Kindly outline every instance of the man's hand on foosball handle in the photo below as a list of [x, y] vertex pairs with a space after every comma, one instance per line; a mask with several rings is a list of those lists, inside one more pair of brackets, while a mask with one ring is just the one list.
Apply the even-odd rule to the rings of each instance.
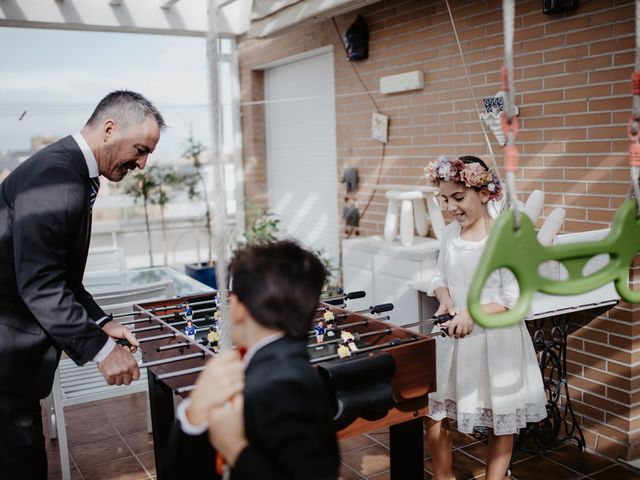
[[135, 353], [135, 352], [139, 346], [139, 343], [135, 336], [128, 327], [122, 325], [115, 321], [108, 322], [102, 327], [104, 332], [111, 337], [115, 339], [118, 344], [124, 347], [127, 347], [131, 353]]
[[109, 385], [128, 385], [134, 380], [140, 379], [140, 374], [137, 362], [128, 348], [120, 345], [116, 345], [106, 358], [101, 362], [98, 363], [98, 369]]

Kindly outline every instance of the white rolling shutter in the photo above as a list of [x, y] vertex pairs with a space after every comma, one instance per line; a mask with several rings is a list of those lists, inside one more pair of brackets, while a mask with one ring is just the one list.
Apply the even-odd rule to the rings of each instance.
[[337, 175], [333, 52], [326, 52], [265, 70], [265, 76], [267, 171], [270, 210], [280, 219], [282, 231], [309, 247], [326, 249], [337, 267], [339, 256], [338, 232]]

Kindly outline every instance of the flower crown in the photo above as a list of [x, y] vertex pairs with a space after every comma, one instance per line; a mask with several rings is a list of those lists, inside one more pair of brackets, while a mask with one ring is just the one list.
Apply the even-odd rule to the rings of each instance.
[[492, 200], [500, 200], [503, 193], [502, 182], [498, 175], [491, 169], [487, 169], [479, 162], [466, 163], [459, 158], [452, 158], [445, 156], [440, 156], [435, 162], [431, 162], [424, 169], [424, 173], [430, 184], [437, 187], [441, 181], [463, 183], [467, 188], [487, 189]]

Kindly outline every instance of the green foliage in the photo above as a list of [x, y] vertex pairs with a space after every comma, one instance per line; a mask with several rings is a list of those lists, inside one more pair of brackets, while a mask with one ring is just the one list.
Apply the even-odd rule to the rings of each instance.
[[174, 192], [174, 187], [179, 186], [183, 181], [172, 166], [162, 166], [154, 165], [149, 167], [146, 172], [149, 178], [149, 184], [150, 188], [149, 195], [149, 201], [153, 204], [164, 206], [170, 201]]
[[240, 245], [243, 246], [267, 243], [278, 239], [279, 224], [280, 220], [274, 217], [272, 213], [258, 206], [248, 203], [246, 207], [247, 217], [247, 223]]
[[[238, 243], [236, 249], [243, 248], [250, 245], [263, 244], [277, 240], [279, 236], [279, 226], [280, 220], [275, 218], [274, 214], [263, 208], [251, 203], [247, 203], [246, 208], [246, 227], [241, 239]], [[338, 268], [334, 266], [331, 258], [324, 249], [310, 249], [321, 261], [325, 267], [328, 275], [327, 280], [327, 286], [332, 286], [336, 280]]]
[[337, 278], [338, 268], [334, 266], [331, 258], [328, 254], [325, 249], [321, 248], [319, 249], [312, 249], [312, 251], [320, 260], [323, 264], [327, 272], [327, 277], [325, 287], [327, 289], [335, 285], [335, 282]]
[[211, 226], [211, 220], [212, 216], [208, 199], [206, 184], [202, 172], [203, 163], [201, 159], [202, 153], [206, 150], [206, 146], [201, 142], [195, 139], [191, 131], [183, 152], [183, 157], [189, 160], [193, 167], [193, 171], [187, 173], [180, 178], [187, 190], [188, 199], [192, 200], [202, 198], [205, 205], [205, 219], [208, 238], [208, 258], [207, 265], [213, 266], [213, 253], [212, 248], [213, 238], [213, 234]]

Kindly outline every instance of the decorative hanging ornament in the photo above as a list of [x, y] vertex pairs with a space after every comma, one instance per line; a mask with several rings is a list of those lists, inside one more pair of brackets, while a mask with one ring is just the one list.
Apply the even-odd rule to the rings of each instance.
[[[506, 143], [506, 138], [501, 127], [501, 116], [504, 115], [504, 91], [498, 91], [494, 97], [484, 98], [483, 101], [485, 109], [485, 113], [481, 113], [480, 115], [488, 129], [492, 132], [500, 146], [504, 146]], [[517, 106], [514, 106], [516, 115], [520, 114]]]

